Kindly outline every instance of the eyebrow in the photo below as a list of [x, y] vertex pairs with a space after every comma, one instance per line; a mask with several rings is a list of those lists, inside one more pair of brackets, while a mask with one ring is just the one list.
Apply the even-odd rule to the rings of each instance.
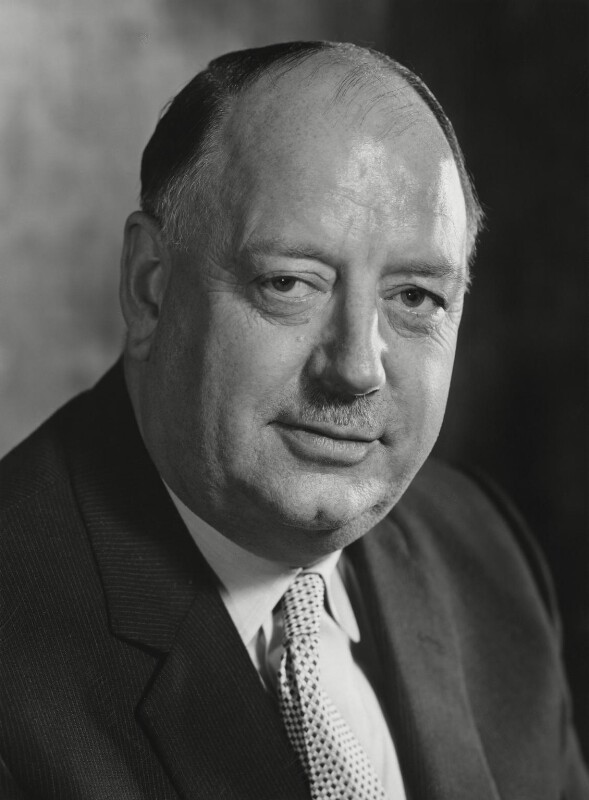
[[[307, 244], [292, 244], [283, 239], [278, 237], [246, 243], [242, 249], [242, 255], [248, 260], [252, 261], [261, 256], [278, 256], [287, 258], [317, 260], [335, 268], [339, 267], [338, 262], [325, 250], [319, 246]], [[450, 280], [454, 283], [469, 286], [470, 278], [468, 266], [464, 269], [454, 263], [443, 258], [431, 259], [433, 260], [409, 259], [398, 263], [386, 272], [393, 273], [402, 273], [443, 280]]]
[[400, 272], [427, 277], [441, 279], [450, 280], [456, 283], [464, 283], [467, 287], [470, 282], [470, 278], [468, 266], [464, 268], [444, 258], [425, 261], [420, 259], [413, 259], [402, 262], [395, 266], [395, 272]]
[[296, 245], [279, 238], [268, 239], [246, 243], [242, 249], [242, 253], [246, 258], [251, 259], [261, 256], [277, 256], [298, 259], [305, 259], [321, 261], [329, 265], [336, 266], [333, 259], [326, 250], [320, 247], [306, 244]]

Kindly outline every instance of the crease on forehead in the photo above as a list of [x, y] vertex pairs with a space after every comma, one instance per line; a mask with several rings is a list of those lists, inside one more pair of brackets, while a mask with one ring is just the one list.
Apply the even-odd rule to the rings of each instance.
[[[435, 127], [439, 126], [432, 113], [412, 87], [400, 76], [378, 64], [366, 63], [352, 63], [342, 56], [321, 53], [289, 68], [278, 68], [271, 73], [263, 76], [232, 100], [226, 112], [224, 129], [221, 134], [226, 146], [250, 150], [260, 144], [259, 131], [272, 134], [280, 129], [296, 128], [306, 130], [309, 119], [313, 119], [314, 128], [322, 122], [327, 130], [336, 126], [345, 131], [369, 129], [374, 137], [383, 139], [401, 135], [420, 121], [427, 121]], [[441, 128], [440, 136], [445, 141]], [[264, 136], [266, 143], [270, 137]]]
[[320, 53], [294, 66], [280, 68], [262, 77], [232, 100], [226, 109], [219, 133], [219, 145], [224, 157], [219, 160], [227, 174], [232, 167], [253, 164], [258, 156], [267, 160], [298, 150], [299, 156], [301, 140], [312, 144], [314, 137], [338, 135], [351, 139], [356, 135], [369, 134], [373, 141], [390, 143], [390, 139], [407, 135], [415, 136], [417, 145], [426, 128], [430, 133], [420, 156], [452, 156], [449, 145], [434, 115], [412, 87], [400, 76], [381, 65], [368, 63], [352, 64], [345, 56]]
[[[363, 169], [368, 172], [381, 159], [384, 166], [394, 140], [403, 140], [405, 156], [408, 142], [418, 171], [428, 162], [438, 169], [444, 161], [455, 167], [450, 147], [433, 113], [403, 78], [379, 66], [354, 65], [346, 60], [315, 56], [298, 65], [262, 77], [230, 103], [219, 133], [219, 180], [221, 207], [236, 224], [234, 211], [270, 170], [279, 175], [284, 168], [304, 171], [327, 141], [345, 141], [350, 157], [344, 159], [341, 189], [347, 182], [351, 191], [361, 183]], [[383, 169], [383, 189], [387, 178], [387, 170]], [[412, 180], [409, 169], [405, 179]]]

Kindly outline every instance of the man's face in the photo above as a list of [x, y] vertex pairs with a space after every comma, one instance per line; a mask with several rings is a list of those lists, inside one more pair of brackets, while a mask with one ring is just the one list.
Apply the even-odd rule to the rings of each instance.
[[144, 434], [162, 476], [187, 505], [228, 536], [259, 555], [290, 563], [308, 563], [364, 534], [397, 501], [429, 453], [438, 435], [447, 398], [466, 279], [466, 217], [458, 174], [442, 134], [429, 112], [412, 96], [417, 111], [411, 124], [387, 125], [386, 133], [376, 111], [350, 121], [345, 108], [326, 109], [323, 87], [281, 102], [285, 86], [269, 99], [251, 95], [234, 114], [226, 136], [233, 142], [220, 192], [222, 238], [215, 233], [204, 247], [175, 258], [148, 368], [142, 415]]

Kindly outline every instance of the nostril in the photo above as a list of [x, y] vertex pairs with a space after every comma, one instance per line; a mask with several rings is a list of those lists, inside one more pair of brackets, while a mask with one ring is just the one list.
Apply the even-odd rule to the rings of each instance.
[[343, 390], [352, 395], [357, 396], [369, 394], [382, 388], [386, 380], [385, 370], [380, 353], [375, 352], [369, 353], [346, 349], [338, 352], [332, 362], [328, 373], [339, 390]]
[[374, 393], [386, 384], [386, 376], [383, 358], [386, 350], [385, 341], [380, 333], [378, 311], [372, 306], [360, 309], [357, 300], [346, 307], [339, 307], [335, 315], [331, 318], [329, 326], [324, 329], [323, 334], [309, 362], [309, 374], [338, 396], [358, 397]]

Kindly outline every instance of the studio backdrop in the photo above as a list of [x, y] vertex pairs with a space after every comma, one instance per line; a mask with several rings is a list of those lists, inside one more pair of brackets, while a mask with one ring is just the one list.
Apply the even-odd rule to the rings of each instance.
[[414, 69], [428, 83], [454, 122], [487, 216], [461, 331], [453, 387], [437, 454], [451, 461], [486, 471], [507, 490], [521, 509], [550, 563], [564, 620], [565, 654], [580, 739], [589, 757], [588, 341], [588, 152], [588, 15], [586, 2], [523, 0], [322, 0], [58, 0], [2, 0], [0, 14], [0, 453], [6, 452], [70, 395], [92, 384], [120, 353], [123, 331], [117, 298], [118, 263], [124, 219], [137, 205], [140, 155], [164, 102], [212, 58], [224, 51], [281, 40], [326, 38], [374, 45]]

